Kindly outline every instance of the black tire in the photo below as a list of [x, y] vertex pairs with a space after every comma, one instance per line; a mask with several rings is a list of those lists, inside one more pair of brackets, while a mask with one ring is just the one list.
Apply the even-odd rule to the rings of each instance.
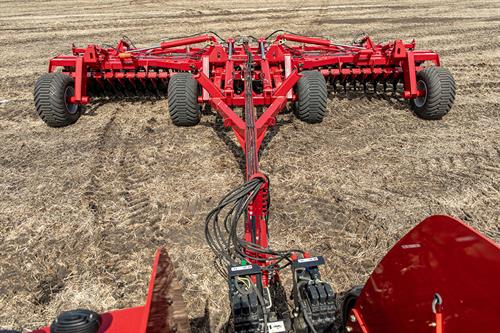
[[36, 81], [34, 95], [35, 106], [38, 114], [45, 123], [51, 127], [63, 127], [75, 123], [81, 115], [81, 106], [77, 104], [72, 104], [67, 102], [67, 98], [74, 95], [74, 80], [70, 76], [60, 73], [48, 73], [43, 75]]
[[425, 90], [427, 95], [410, 100], [411, 107], [415, 114], [422, 119], [431, 120], [439, 120], [449, 112], [453, 104], [455, 97], [455, 93], [456, 87], [454, 79], [450, 72], [446, 69], [442, 67], [429, 67], [425, 69], [417, 72], [417, 86], [419, 90]]
[[299, 119], [308, 123], [318, 123], [322, 121], [326, 112], [328, 94], [327, 89], [326, 82], [323, 76], [319, 71], [312, 70], [310, 71], [305, 71], [301, 72], [302, 76], [297, 83], [296, 91], [298, 96], [298, 100], [296, 104], [296, 114]]
[[168, 95], [169, 111], [172, 122], [177, 126], [193, 126], [199, 123], [201, 116], [200, 106], [198, 104], [198, 83], [192, 76], [190, 73], [179, 73], [174, 75], [173, 75], [168, 84]]
[[63, 312], [54, 320], [50, 326], [50, 333], [97, 333], [99, 329], [100, 323], [100, 315], [93, 311], [86, 309], [77, 309]]
[[352, 287], [349, 291], [347, 291], [343, 298], [341, 310], [342, 310], [342, 327], [345, 328], [349, 321], [349, 315], [350, 311], [354, 308], [356, 301], [358, 298], [363, 288], [364, 287], [360, 285]]

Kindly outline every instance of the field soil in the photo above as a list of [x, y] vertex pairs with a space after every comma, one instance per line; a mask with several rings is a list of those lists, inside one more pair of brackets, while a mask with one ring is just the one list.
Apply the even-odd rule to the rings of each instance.
[[204, 116], [199, 127], [176, 128], [169, 119], [166, 100], [102, 101], [91, 104], [76, 125], [58, 129], [47, 127], [35, 113], [33, 99], [34, 81], [46, 71], [49, 57], [70, 52], [71, 44], [114, 43], [125, 34], [139, 46], [155, 45], [162, 37], [185, 35], [212, 29], [225, 37], [237, 35], [265, 36], [278, 28], [303, 34], [330, 36], [345, 44], [364, 31], [379, 41], [416, 39], [418, 48], [439, 51], [443, 65], [452, 72], [457, 83], [457, 98], [451, 111], [442, 121], [425, 121], [414, 117], [405, 101], [357, 94], [331, 95], [325, 120], [316, 126], [303, 123], [289, 113], [280, 116], [261, 154], [261, 169], [271, 177], [271, 242], [276, 248], [299, 247], [328, 258], [323, 277], [340, 291], [365, 281], [377, 263], [393, 244], [421, 220], [432, 214], [449, 214], [457, 217], [496, 241], [500, 241], [500, 3], [496, 1], [413, 1], [382, 2], [373, 0], [347, 1], [246, 1], [243, 6], [229, 1], [0, 1], [0, 328], [31, 329], [49, 322], [61, 311], [83, 306], [98, 311], [140, 305], [144, 301], [155, 248], [166, 246], [176, 266], [192, 325], [198, 331], [217, 331], [228, 319], [227, 285], [213, 267], [213, 257], [203, 237], [204, 217], [223, 195], [243, 182], [242, 159], [231, 132], [224, 130], [213, 115]]

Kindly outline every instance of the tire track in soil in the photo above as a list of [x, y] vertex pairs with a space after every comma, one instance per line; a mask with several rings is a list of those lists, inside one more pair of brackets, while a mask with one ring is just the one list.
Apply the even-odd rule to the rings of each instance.
[[98, 203], [101, 197], [105, 196], [105, 192], [100, 185], [104, 183], [104, 172], [109, 160], [116, 154], [119, 145], [119, 141], [113, 139], [116, 123], [115, 125], [116, 114], [118, 109], [116, 108], [98, 136], [96, 142], [95, 160], [89, 170], [90, 179], [83, 194], [84, 201], [86, 205], [91, 211], [94, 217], [94, 223], [98, 223], [102, 221], [103, 216], [103, 212]]
[[0, 120], [2, 120], [20, 123], [26, 121], [26, 119], [40, 120], [40, 119], [35, 110], [32, 100], [22, 99], [6, 100], [9, 100], [2, 106], [0, 106]]
[[[111, 176], [118, 171], [122, 183], [130, 183], [124, 190], [135, 189], [138, 185], [133, 185], [135, 177], [133, 171], [123, 171], [124, 166], [129, 169], [130, 163], [126, 163], [127, 158], [132, 152], [137, 155], [138, 148], [133, 144], [137, 143], [130, 137], [132, 133], [127, 131], [129, 137], [123, 141], [123, 136], [126, 129], [120, 126], [119, 122], [121, 116], [116, 115], [122, 107], [120, 102], [114, 109], [110, 117], [97, 137], [96, 141], [95, 152], [96, 157], [89, 170], [90, 179], [86, 187], [83, 195], [87, 204], [89, 209], [94, 213], [96, 222], [103, 218], [103, 212], [98, 205], [98, 202], [113, 194], [102, 187], [106, 184], [106, 176]], [[127, 177], [121, 176], [124, 172], [131, 176], [127, 181]], [[92, 112], [101, 105], [98, 104], [92, 108]], [[138, 138], [137, 142], [141, 142]], [[106, 173], [112, 173], [108, 175]]]
[[[500, 190], [500, 183], [497, 178], [500, 173], [500, 148], [491, 146], [487, 147], [481, 146], [465, 152], [460, 152], [454, 155], [432, 157], [420, 159], [418, 163], [423, 171], [423, 179], [428, 175], [432, 175], [433, 182], [438, 186], [437, 191], [441, 193], [443, 186], [454, 199], [451, 205], [447, 204], [447, 213], [457, 217], [467, 223], [472, 222], [476, 225], [481, 225], [485, 235], [497, 241], [500, 228], [499, 219], [498, 201]], [[439, 205], [439, 210], [443, 210], [441, 199], [431, 200], [431, 205]]]
[[473, 81], [463, 84], [465, 85], [460, 86], [460, 91], [463, 95], [474, 94], [480, 94], [478, 93], [485, 94], [486, 92], [491, 93], [500, 93], [500, 89], [499, 84], [497, 81], [489, 80], [486, 80], [482, 81]]
[[83, 196], [85, 204], [94, 216], [95, 227], [102, 232], [97, 232], [94, 243], [97, 247], [96, 266], [102, 278], [109, 284], [113, 285], [116, 292], [113, 296], [119, 302], [118, 306], [131, 306], [127, 303], [131, 298], [140, 299], [142, 295], [146, 280], [137, 281], [137, 275], [148, 276], [149, 265], [131, 271], [130, 266], [137, 266], [137, 256], [145, 256], [149, 259], [150, 255], [146, 249], [157, 247], [159, 236], [157, 230], [161, 215], [152, 213], [154, 206], [149, 198], [147, 185], [153, 174], [152, 169], [156, 162], [150, 163], [141, 158], [141, 151], [144, 146], [153, 144], [154, 138], [149, 137], [145, 140], [143, 127], [127, 120], [126, 112], [119, 112], [122, 107], [119, 102], [114, 108], [113, 113], [98, 137], [95, 149], [96, 158], [90, 170], [90, 178]]
[[126, 203], [127, 217], [126, 224], [133, 225], [139, 225], [148, 224], [153, 227], [161, 219], [156, 209], [154, 215], [150, 215], [153, 207], [146, 185], [152, 178], [152, 174], [151, 170], [155, 163], [142, 163], [139, 154], [139, 148], [133, 138], [126, 139], [125, 147], [126, 145], [125, 153], [120, 161], [120, 174], [123, 185], [123, 190], [121, 194], [124, 198]]
[[419, 158], [415, 165], [422, 166], [424, 174], [428, 175], [432, 174], [436, 175], [438, 173], [442, 174], [448, 178], [456, 178], [457, 182], [462, 182], [464, 176], [474, 179], [480, 176], [495, 180], [500, 172], [500, 149], [493, 147], [483, 147], [477, 147], [473, 151], [461, 152], [457, 154], [445, 156], [434, 156], [427, 158]]
[[[124, 129], [120, 122], [123, 112], [119, 113], [122, 106], [118, 103], [114, 108], [110, 117], [97, 137], [95, 149], [95, 159], [90, 169], [90, 179], [83, 194], [83, 198], [86, 208], [90, 210], [93, 215], [94, 228], [101, 232], [97, 232], [92, 244], [96, 247], [95, 264], [96, 270], [95, 274], [100, 280], [109, 285], [114, 285], [115, 294], [113, 295], [116, 300], [120, 301], [126, 298], [127, 293], [126, 286], [129, 285], [124, 277], [127, 274], [131, 273], [124, 264], [129, 257], [126, 245], [126, 235], [121, 229], [120, 223], [113, 216], [122, 211], [113, 181], [116, 177], [116, 173], [120, 166], [118, 162], [126, 155], [127, 145], [122, 139]], [[118, 306], [123, 306], [119, 303]]]

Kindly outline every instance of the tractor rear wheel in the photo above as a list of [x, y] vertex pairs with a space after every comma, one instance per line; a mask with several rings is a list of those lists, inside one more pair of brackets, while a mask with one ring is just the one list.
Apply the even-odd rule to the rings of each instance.
[[298, 100], [296, 106], [296, 114], [299, 119], [308, 123], [318, 123], [322, 121], [326, 112], [328, 94], [327, 89], [326, 82], [321, 72], [313, 70], [300, 72], [303, 76], [298, 80], [296, 91], [298, 96]]
[[352, 287], [349, 291], [347, 291], [343, 298], [341, 309], [342, 313], [342, 325], [345, 329], [345, 327], [349, 321], [349, 315], [351, 311], [355, 306], [357, 300], [363, 288], [364, 287], [360, 285]]
[[201, 116], [200, 106], [198, 104], [198, 84], [191, 73], [179, 73], [172, 76], [168, 85], [168, 100], [170, 117], [173, 123], [178, 126], [193, 126], [199, 123]]
[[51, 127], [63, 127], [75, 123], [79, 118], [81, 114], [81, 105], [69, 103], [69, 98], [74, 95], [74, 80], [70, 76], [60, 73], [48, 73], [43, 75], [36, 81], [34, 95], [35, 106], [38, 114], [45, 123]]
[[429, 67], [425, 69], [417, 72], [417, 86], [418, 90], [425, 91], [425, 95], [415, 98], [410, 101], [411, 107], [415, 114], [422, 119], [431, 120], [439, 120], [449, 112], [453, 104], [455, 97], [455, 90], [456, 88], [454, 78], [448, 70], [442, 67]]

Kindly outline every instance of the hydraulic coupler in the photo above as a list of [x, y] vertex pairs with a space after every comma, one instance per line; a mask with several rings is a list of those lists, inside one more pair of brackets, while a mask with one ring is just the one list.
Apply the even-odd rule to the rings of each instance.
[[229, 277], [229, 294], [232, 313], [232, 324], [234, 332], [241, 333], [264, 332], [266, 311], [266, 302], [262, 294], [261, 279], [261, 268], [257, 265], [244, 265], [242, 266], [235, 266], [229, 267], [228, 273]]
[[318, 257], [302, 258], [297, 260], [292, 263], [293, 280], [294, 284], [292, 295], [295, 307], [293, 312], [294, 318], [293, 324], [295, 332], [299, 333], [324, 332], [336, 332], [335, 311], [336, 313], [336, 295], [329, 283], [322, 281], [318, 266], [325, 263], [323, 257], [319, 256]]

